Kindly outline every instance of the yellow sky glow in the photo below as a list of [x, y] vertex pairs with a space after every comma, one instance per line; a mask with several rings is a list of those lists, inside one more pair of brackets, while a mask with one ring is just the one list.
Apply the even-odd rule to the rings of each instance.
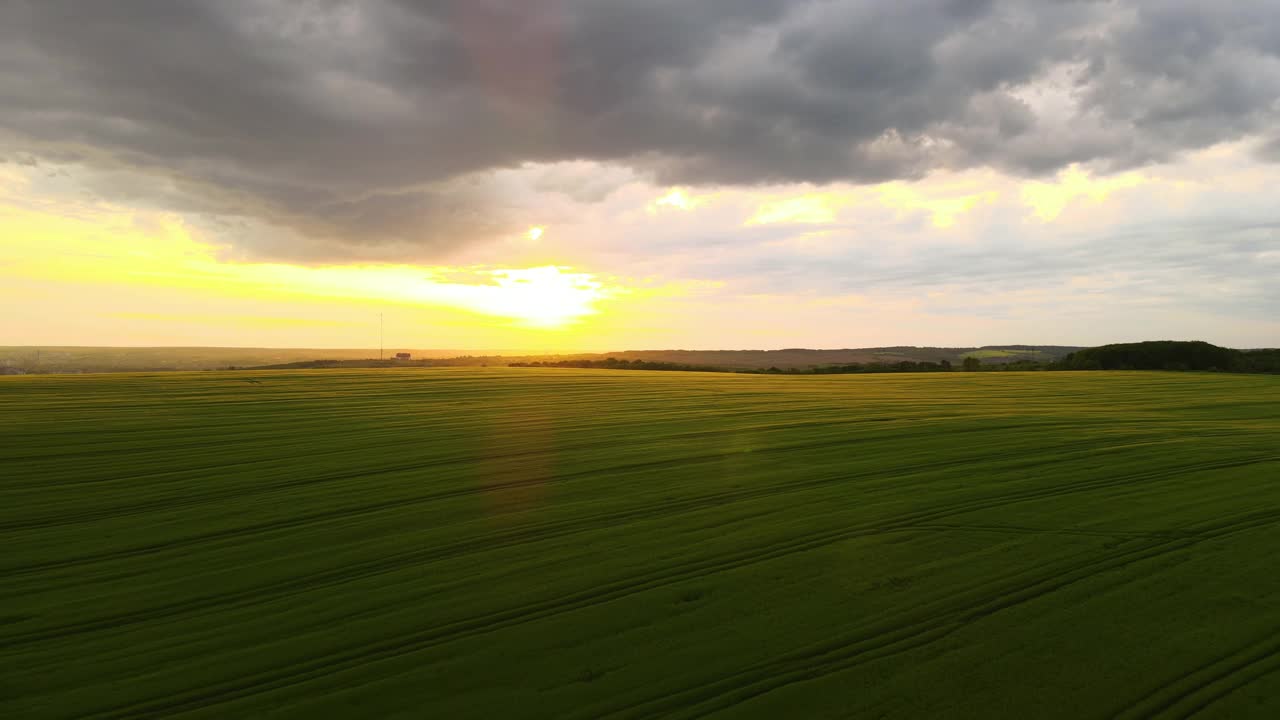
[[959, 218], [981, 205], [995, 202], [1001, 196], [998, 191], [981, 189], [977, 183], [941, 183], [939, 187], [926, 191], [902, 182], [890, 182], [871, 186], [809, 193], [778, 199], [771, 199], [761, 203], [746, 221], [745, 225], [758, 225], [779, 223], [824, 225], [835, 223], [846, 209], [861, 206], [877, 205], [899, 212], [922, 212], [928, 215], [933, 226], [938, 229], [946, 229], [954, 226]]
[[[1076, 166], [1040, 182], [984, 170], [934, 173], [918, 181], [865, 185], [792, 185], [745, 189], [669, 187], [619, 191], [610, 202], [582, 208], [569, 204], [528, 208], [527, 222], [502, 241], [468, 247], [452, 265], [361, 261], [362, 244], [328, 265], [251, 261], [258, 237], [239, 238], [240, 225], [209, 222], [206, 216], [126, 207], [85, 194], [49, 191], [38, 173], [0, 163], [0, 307], [0, 344], [201, 345], [300, 347], [377, 347], [379, 314], [386, 315], [388, 343], [411, 348], [518, 349], [555, 352], [643, 347], [738, 345], [756, 337], [791, 343], [910, 341], [913, 333], [968, 342], [950, 314], [939, 319], [917, 303], [960, 295], [955, 287], [912, 292], [914, 305], [899, 303], [892, 277], [919, 253], [944, 244], [983, 246], [989, 233], [1019, 232], [1055, 240], [1057, 230], [1086, 234], [1107, 231], [1153, 203], [1193, 209], [1204, 194], [1217, 204], [1234, 192], [1238, 211], [1263, 212], [1275, 170], [1239, 164], [1254, 148], [1246, 143], [1189, 156], [1177, 164], [1102, 177]], [[780, 279], [853, 258], [855, 249], [891, 270], [883, 289], [874, 275], [856, 294], [827, 299], [831, 285], [776, 292]], [[697, 245], [704, 234], [716, 235], [724, 225], [757, 226], [738, 243]], [[856, 329], [833, 334], [832, 312], [859, 319], [839, 326]], [[970, 330], [998, 327], [1004, 320], [977, 318]], [[1087, 291], [1091, 277], [1070, 280], [1067, 291]], [[1254, 263], [1275, 263], [1274, 251], [1255, 253]], [[774, 294], [743, 296], [758, 287]]]
[[1055, 182], [1030, 182], [1023, 185], [1021, 195], [1023, 202], [1032, 208], [1039, 219], [1046, 222], [1057, 219], [1071, 202], [1079, 198], [1086, 198], [1094, 202], [1102, 202], [1115, 191], [1138, 186], [1149, 181], [1141, 173], [1131, 172], [1103, 179], [1096, 179], [1078, 167], [1074, 166], [1060, 173]]
[[666, 193], [659, 197], [650, 204], [647, 209], [650, 214], [668, 209], [687, 211], [694, 209], [707, 203], [710, 197], [705, 196], [695, 196], [683, 188], [675, 187], [669, 189]]
[[1000, 194], [995, 191], [972, 192], [956, 195], [948, 194], [932, 197], [904, 183], [894, 182], [884, 184], [879, 186], [880, 201], [886, 206], [900, 210], [923, 211], [929, 215], [932, 224], [935, 228], [944, 229], [954, 226], [959, 217], [971, 211], [980, 204], [996, 202]]
[[[147, 217], [121, 212], [104, 212], [90, 218], [61, 217], [12, 208], [0, 211], [0, 232], [16, 259], [0, 266], [0, 278], [60, 284], [84, 294], [89, 287], [113, 299], [148, 288], [175, 289], [190, 293], [284, 303], [335, 301], [387, 302], [491, 316], [525, 328], [562, 329], [599, 312], [599, 303], [626, 293], [627, 289], [590, 274], [555, 265], [521, 268], [421, 266], [384, 264], [309, 266], [275, 263], [226, 262], [217, 258], [217, 248], [198, 241], [176, 216]], [[173, 318], [173, 312], [103, 311], [108, 317], [140, 319]], [[215, 324], [231, 316], [197, 312], [183, 315], [189, 321]], [[247, 324], [268, 325], [284, 320], [260, 318]], [[315, 318], [299, 317], [296, 322], [307, 324], [323, 323]]]
[[755, 225], [777, 223], [817, 224], [826, 224], [834, 222], [840, 206], [850, 203], [849, 199], [838, 193], [814, 193], [805, 195], [767, 202], [760, 206], [755, 214], [747, 220], [747, 225]]

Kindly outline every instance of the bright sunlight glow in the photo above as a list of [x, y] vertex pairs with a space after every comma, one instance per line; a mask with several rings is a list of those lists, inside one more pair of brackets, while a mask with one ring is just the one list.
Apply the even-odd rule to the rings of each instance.
[[235, 296], [272, 304], [301, 299], [401, 303], [444, 311], [457, 310], [511, 320], [516, 326], [552, 330], [569, 326], [579, 319], [599, 313], [598, 303], [630, 291], [587, 272], [571, 272], [567, 265], [517, 268], [374, 265], [311, 266], [274, 263], [224, 261], [216, 257], [216, 248], [195, 239], [181, 221], [152, 218], [141, 232], [133, 215], [95, 214], [88, 219], [58, 218], [16, 210], [0, 217], [0, 237], [13, 238], [12, 245], [26, 253], [23, 263], [0, 267], [0, 291], [9, 280], [41, 278], [72, 283], [81, 288], [126, 283], [134, 290], [180, 286], [189, 291], [213, 293], [222, 298]]
[[488, 313], [515, 318], [530, 326], [541, 327], [557, 327], [566, 325], [580, 318], [597, 312], [593, 303], [613, 293], [587, 274], [562, 272], [556, 265], [535, 268], [498, 270], [490, 271], [498, 290], [486, 294], [479, 304], [479, 309]]
[[[434, 268], [429, 270], [408, 266], [340, 267], [305, 269], [287, 268], [293, 286], [322, 284], [331, 290], [344, 289], [352, 296], [373, 299], [377, 298], [451, 307], [497, 317], [509, 318], [526, 327], [553, 329], [566, 326], [581, 318], [598, 313], [596, 302], [622, 292], [617, 288], [608, 288], [591, 274], [567, 272], [568, 268], [549, 266], [515, 269], [462, 269]], [[286, 269], [276, 265], [277, 272]]]

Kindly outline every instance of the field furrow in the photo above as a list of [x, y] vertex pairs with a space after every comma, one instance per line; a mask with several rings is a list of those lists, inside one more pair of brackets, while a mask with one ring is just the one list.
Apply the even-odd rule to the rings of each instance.
[[1269, 571], [1280, 544], [1280, 385], [1270, 376], [1137, 372], [788, 376], [523, 368], [410, 369], [5, 377], [0, 385], [0, 714], [23, 718], [234, 717], [993, 717], [1235, 717], [1280, 680], [1280, 577]]

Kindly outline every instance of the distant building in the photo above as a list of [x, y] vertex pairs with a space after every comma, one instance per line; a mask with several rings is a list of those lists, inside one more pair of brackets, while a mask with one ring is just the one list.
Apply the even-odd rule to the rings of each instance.
[[395, 360], [411, 360], [411, 354], [406, 352], [400, 352], [395, 354]]

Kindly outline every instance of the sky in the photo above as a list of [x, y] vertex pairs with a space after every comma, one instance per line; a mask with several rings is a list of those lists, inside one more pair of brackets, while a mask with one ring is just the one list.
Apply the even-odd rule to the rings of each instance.
[[1280, 346], [1280, 6], [1273, 0], [1135, 2], [956, 0], [527, 0], [523, 1], [7, 0], [0, 13], [0, 345], [375, 347], [381, 315], [389, 346], [543, 351], [1026, 344], [1088, 345], [1148, 339], [1200, 339], [1235, 347]]

